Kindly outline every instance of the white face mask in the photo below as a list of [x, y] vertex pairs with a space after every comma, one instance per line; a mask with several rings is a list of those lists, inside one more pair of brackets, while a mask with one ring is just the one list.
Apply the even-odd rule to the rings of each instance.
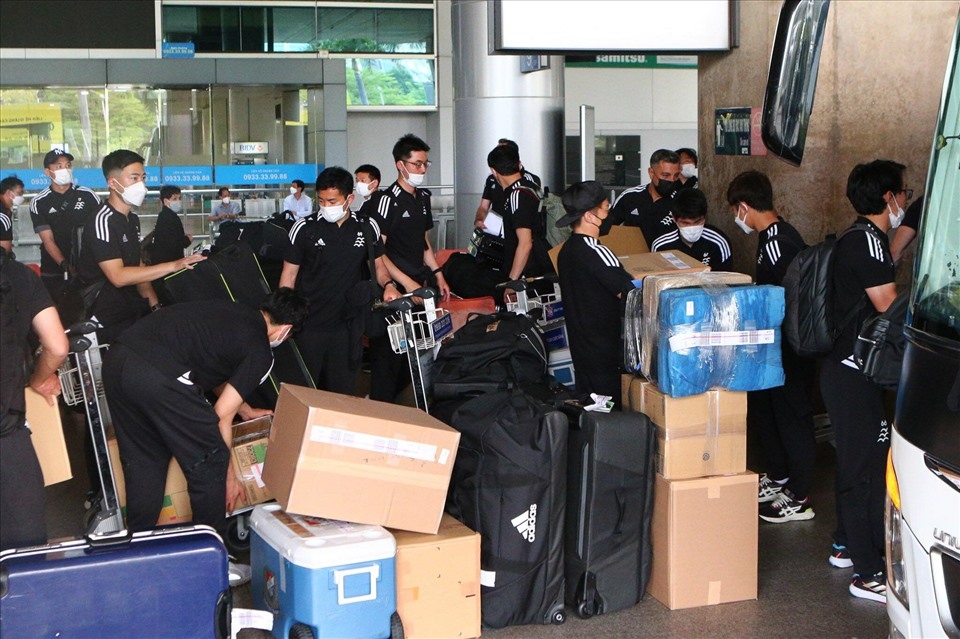
[[271, 349], [277, 348], [286, 338], [289, 334], [291, 329], [288, 327], [285, 332], [281, 332], [277, 339], [270, 341], [269, 345]]
[[173, 200], [169, 202], [168, 207], [173, 212], [177, 213], [181, 212], [182, 208], [182, 202], [179, 200]]
[[681, 164], [681, 175], [687, 179], [697, 177], [698, 173], [697, 167], [691, 163]]
[[290, 187], [289, 191], [291, 195], [296, 195], [297, 191], [296, 187]]
[[899, 203], [894, 200], [897, 205], [897, 211], [895, 214], [892, 210], [889, 204], [887, 205], [888, 211], [888, 215], [890, 223], [892, 229], [897, 229], [900, 225], [902, 221], [905, 214], [904, 210], [900, 207]]
[[24, 200], [24, 196], [20, 195], [18, 195], [13, 198], [12, 202], [12, 206], [16, 207], [22, 204]]
[[130, 186], [125, 188], [115, 181], [117, 185], [123, 190], [120, 194], [123, 200], [128, 204], [134, 207], [139, 207], [144, 200], [147, 194], [147, 188], [144, 182], [137, 182]]
[[697, 242], [701, 237], [704, 229], [704, 225], [694, 225], [696, 226], [677, 227], [682, 238], [687, 242], [692, 244]]
[[73, 179], [72, 169], [68, 168], [61, 169], [54, 170], [54, 176], [53, 180], [55, 184], [62, 186], [68, 185], [72, 183]]
[[748, 211], [744, 209], [744, 214], [742, 220], [738, 212], [735, 221], [736, 225], [745, 233], [749, 235], [754, 231], [745, 221], [748, 213]]
[[325, 220], [332, 223], [336, 223], [345, 216], [346, 212], [344, 205], [339, 205], [335, 206], [321, 206], [319, 210], [322, 217]]
[[226, 205], [230, 203], [231, 202], [231, 198], [229, 196], [225, 196], [227, 197], [222, 198], [222, 203]]
[[418, 187], [423, 184], [426, 174], [421, 174], [419, 173], [415, 174], [407, 172], [406, 180], [410, 185], [414, 187]]
[[370, 196], [371, 192], [370, 184], [366, 183], [358, 182], [355, 185], [355, 191], [359, 196], [364, 198]]

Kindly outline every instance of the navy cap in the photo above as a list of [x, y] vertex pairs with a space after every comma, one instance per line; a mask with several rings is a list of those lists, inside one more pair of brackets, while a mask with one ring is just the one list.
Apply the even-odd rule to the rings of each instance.
[[43, 163], [44, 168], [48, 167], [58, 161], [61, 157], [65, 157], [71, 162], [75, 159], [71, 154], [59, 148], [54, 148], [45, 155]]

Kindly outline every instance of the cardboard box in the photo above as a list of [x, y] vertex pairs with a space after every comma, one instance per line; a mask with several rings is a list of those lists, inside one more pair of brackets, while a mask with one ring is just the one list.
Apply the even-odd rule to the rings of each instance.
[[655, 384], [640, 377], [622, 375], [622, 392], [626, 409], [645, 413], [656, 426], [658, 443], [657, 460], [657, 471], [669, 480], [741, 473], [746, 470], [746, 422], [747, 400], [746, 393], [715, 389], [703, 394], [678, 398], [669, 397], [660, 391]]
[[[244, 498], [236, 505], [234, 513], [271, 499], [261, 479], [261, 471], [271, 425], [271, 418], [267, 416], [234, 425], [234, 447], [232, 453], [237, 464], [237, 474], [244, 488]], [[163, 505], [157, 524], [161, 525], [188, 522], [192, 520], [192, 512], [186, 480], [181, 468], [175, 459], [171, 459], [165, 484]], [[107, 442], [113, 468], [119, 503], [122, 509], [126, 505], [125, 494], [125, 483], [117, 441], [112, 435]]]
[[481, 632], [480, 557], [480, 536], [448, 514], [443, 514], [437, 535], [392, 530], [397, 544], [396, 567], [397, 595], [397, 610], [403, 622], [405, 638], [411, 639], [466, 638], [480, 637]]
[[[611, 250], [617, 257], [649, 253], [649, 248], [639, 227], [617, 225], [611, 227], [608, 234], [600, 238], [600, 242]], [[548, 253], [555, 270], [558, 270], [558, 254], [563, 244], [562, 243], [550, 249]]]
[[287, 512], [435, 534], [438, 529], [460, 437], [458, 432], [422, 411], [413, 408], [284, 384], [277, 405], [262, 480]]
[[59, 410], [59, 402], [55, 401], [53, 406], [49, 405], [44, 397], [31, 388], [25, 387], [26, 420], [31, 432], [31, 439], [40, 464], [45, 486], [72, 479], [72, 472]]
[[669, 480], [657, 475], [652, 529], [653, 561], [651, 578], [647, 592], [671, 610], [753, 599], [757, 599], [758, 535], [758, 477], [754, 472], [737, 475], [688, 480]]
[[618, 256], [623, 267], [636, 279], [641, 279], [649, 275], [680, 272], [689, 273], [707, 271], [709, 267], [682, 252], [671, 250], [659, 252]]

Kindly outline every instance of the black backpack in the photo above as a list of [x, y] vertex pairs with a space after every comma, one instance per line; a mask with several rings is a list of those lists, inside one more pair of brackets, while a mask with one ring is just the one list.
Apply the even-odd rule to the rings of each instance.
[[854, 361], [865, 376], [879, 386], [890, 389], [898, 387], [906, 343], [903, 330], [907, 315], [909, 292], [901, 292], [884, 312], [872, 316], [863, 322], [854, 347]]
[[786, 309], [782, 329], [783, 337], [798, 355], [812, 358], [825, 356], [831, 352], [838, 336], [855, 318], [866, 302], [866, 295], [845, 316], [838, 324], [834, 317], [833, 290], [833, 261], [836, 244], [845, 236], [853, 231], [874, 232], [867, 224], [857, 223], [836, 236], [828, 236], [824, 241], [800, 251], [788, 266], [782, 284], [785, 290]]

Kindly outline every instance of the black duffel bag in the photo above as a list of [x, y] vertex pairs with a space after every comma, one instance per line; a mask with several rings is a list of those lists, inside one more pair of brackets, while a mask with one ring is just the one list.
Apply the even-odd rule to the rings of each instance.
[[490, 265], [480, 261], [468, 253], [455, 253], [449, 256], [443, 267], [444, 276], [453, 293], [463, 298], [473, 298], [489, 296], [495, 299], [502, 297], [502, 291], [497, 291], [497, 285], [507, 280], [507, 276], [499, 271], [493, 269]]
[[465, 397], [523, 384], [541, 382], [547, 370], [547, 351], [541, 330], [529, 316], [506, 312], [475, 316], [455, 333], [453, 339], [443, 344], [438, 352], [434, 366], [434, 397], [438, 399]]

